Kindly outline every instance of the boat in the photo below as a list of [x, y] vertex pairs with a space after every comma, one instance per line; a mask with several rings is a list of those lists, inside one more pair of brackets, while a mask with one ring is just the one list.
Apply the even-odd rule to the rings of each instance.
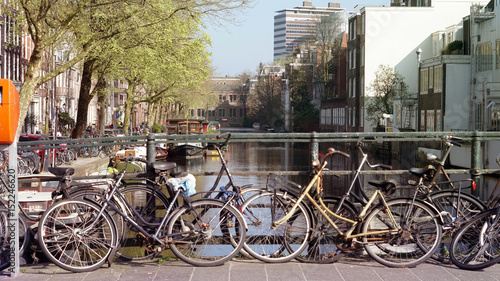
[[[183, 143], [178, 143], [172, 146], [168, 149], [168, 153], [170, 157], [184, 157], [188, 158], [203, 157], [204, 153], [204, 147], [202, 142], [187, 142]], [[176, 133], [180, 135], [187, 134], [203, 134], [202, 125], [200, 121], [190, 120], [186, 120], [184, 121], [179, 121], [177, 124]]]

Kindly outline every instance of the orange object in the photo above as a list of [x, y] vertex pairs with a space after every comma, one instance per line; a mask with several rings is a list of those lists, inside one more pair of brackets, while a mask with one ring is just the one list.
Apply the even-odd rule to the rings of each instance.
[[0, 79], [0, 144], [12, 144], [15, 139], [18, 123], [20, 113], [19, 94], [16, 88], [12, 82], [8, 79]]

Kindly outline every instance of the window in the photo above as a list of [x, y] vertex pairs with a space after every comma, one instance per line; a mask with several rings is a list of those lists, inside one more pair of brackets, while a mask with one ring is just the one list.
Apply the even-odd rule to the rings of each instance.
[[361, 17], [361, 34], [364, 35], [365, 33], [365, 14], [362, 14]]
[[225, 109], [219, 109], [219, 117], [225, 117]]
[[478, 45], [476, 48], [476, 58], [477, 70], [478, 72], [492, 70], [493, 58], [493, 53], [492, 44], [490, 43], [486, 43], [484, 44]]
[[427, 94], [428, 90], [428, 69], [426, 68], [420, 70], [420, 94]]
[[348, 87], [349, 97], [352, 97], [352, 79], [349, 79], [349, 83]]
[[356, 49], [354, 49], [353, 52], [353, 64], [352, 68], [354, 68], [355, 70], [356, 66]]
[[421, 110], [420, 113], [420, 131], [425, 131], [425, 115], [426, 117], [425, 113], [425, 110]]
[[428, 86], [429, 84], [429, 89], [432, 89], [434, 86], [434, 82], [433, 84], [434, 78], [434, 71], [433, 67], [430, 67], [429, 70], [429, 79]]
[[365, 46], [363, 46], [365, 45], [361, 46], [360, 55], [360, 66], [364, 66], [365, 55], [364, 52]]
[[438, 66], [434, 68], [433, 86], [435, 94], [436, 93], [441, 93], [442, 91], [443, 77], [443, 71], [442, 66]]
[[353, 82], [353, 97], [356, 97], [356, 80], [354, 77]]
[[500, 40], [497, 40], [496, 43], [496, 68], [499, 69], [500, 69]]
[[436, 110], [435, 119], [436, 127], [436, 131], [442, 131], [441, 122], [441, 110]]
[[434, 110], [427, 110], [426, 115], [426, 131], [430, 132], [435, 130], [434, 129], [435, 119]]

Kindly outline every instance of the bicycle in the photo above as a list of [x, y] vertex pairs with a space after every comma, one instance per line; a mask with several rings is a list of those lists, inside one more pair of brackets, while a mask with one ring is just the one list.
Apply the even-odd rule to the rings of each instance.
[[[437, 162], [437, 169], [433, 165], [429, 165], [423, 168], [412, 168], [408, 171], [413, 175], [418, 177], [418, 181], [409, 181], [408, 189], [413, 190], [413, 196], [417, 196], [434, 207], [440, 213], [443, 220], [443, 238], [439, 247], [433, 257], [436, 260], [445, 263], [450, 263], [449, 256], [449, 246], [454, 232], [462, 225], [475, 215], [487, 209], [487, 206], [480, 200], [474, 196], [464, 192], [463, 189], [475, 189], [475, 182], [469, 179], [464, 180], [452, 181], [444, 169], [444, 165], [448, 157], [453, 146], [462, 146], [462, 139], [449, 135], [442, 137], [443, 144], [447, 147], [441, 160], [437, 159], [434, 155], [428, 155], [429, 159]], [[440, 183], [436, 181], [441, 173], [447, 180]], [[396, 187], [400, 189], [406, 189], [406, 187]], [[449, 186], [448, 189], [442, 187]], [[468, 186], [463, 187], [464, 184]]]
[[[319, 196], [318, 203], [309, 193], [313, 187], [321, 188], [322, 173], [327, 163], [326, 158], [338, 154], [348, 158], [346, 153], [330, 148], [323, 162], [315, 165], [316, 172], [307, 186], [301, 190], [301, 196], [296, 200], [287, 194], [295, 188], [289, 185], [289, 181], [283, 181], [276, 175], [270, 175], [267, 186], [269, 191], [265, 193], [254, 195], [245, 202], [244, 209], [253, 208], [254, 212], [262, 215], [260, 225], [249, 226], [247, 235], [249, 239], [259, 235], [252, 245], [246, 241], [244, 247], [252, 256], [267, 262], [283, 262], [288, 261], [300, 255], [309, 255], [316, 251], [321, 253], [314, 255], [323, 257], [328, 260], [337, 260], [337, 255], [350, 251], [355, 244], [361, 244], [372, 258], [384, 265], [392, 267], [410, 267], [418, 265], [428, 259], [436, 249], [441, 239], [442, 231], [439, 215], [425, 203], [416, 198], [404, 198], [387, 201], [381, 190], [376, 190], [358, 215], [344, 203], [337, 204], [337, 213], [331, 210]], [[317, 214], [325, 220], [315, 225], [303, 200], [310, 202]], [[362, 153], [363, 157], [354, 179], [358, 177], [361, 168], [367, 162], [367, 154]], [[344, 217], [339, 210], [349, 210], [350, 216], [354, 213], [354, 218]], [[328, 242], [314, 245], [314, 241]], [[343, 223], [338, 225], [334, 220], [339, 220]], [[318, 233], [320, 237], [310, 239]], [[351, 193], [352, 185], [346, 193]], [[263, 245], [255, 242], [268, 242]], [[355, 233], [360, 226], [361, 232]], [[314, 247], [308, 247], [312, 242]], [[375, 203], [378, 198], [379, 204]]]
[[[58, 266], [69, 271], [80, 272], [95, 270], [107, 262], [111, 264], [111, 258], [119, 246], [116, 227], [113, 219], [109, 214], [110, 209], [123, 218], [137, 230], [144, 239], [155, 246], [152, 251], [159, 253], [168, 247], [178, 257], [186, 262], [196, 266], [213, 266], [222, 264], [236, 255], [243, 245], [245, 237], [245, 221], [240, 212], [226, 202], [210, 199], [190, 200], [186, 194], [188, 188], [178, 185], [169, 186], [174, 194], [160, 223], [148, 223], [130, 204], [119, 188], [119, 184], [125, 172], [126, 166], [119, 173], [116, 182], [107, 193], [106, 198], [99, 204], [90, 200], [77, 200], [69, 199], [60, 201], [51, 206], [44, 214], [40, 220], [43, 231], [39, 232], [39, 240], [40, 246], [47, 257]], [[111, 199], [116, 196], [120, 198], [134, 215], [133, 217], [122, 211]], [[183, 204], [176, 208], [177, 200], [182, 197]], [[150, 232], [140, 225], [145, 225], [155, 230]]]
[[500, 225], [499, 221], [500, 217], [500, 207], [496, 207], [482, 212], [471, 219], [458, 230], [453, 237], [450, 247], [450, 259], [456, 267], [469, 270], [477, 270], [485, 268], [500, 262]]
[[[485, 203], [488, 209], [471, 218], [467, 223], [457, 230], [453, 237], [450, 247], [450, 260], [458, 267], [469, 270], [479, 270], [500, 262], [500, 242], [499, 237], [500, 225], [498, 221], [500, 217], [500, 195], [498, 191], [500, 187], [500, 180], [498, 180], [496, 185]], [[498, 171], [492, 174], [498, 175]]]

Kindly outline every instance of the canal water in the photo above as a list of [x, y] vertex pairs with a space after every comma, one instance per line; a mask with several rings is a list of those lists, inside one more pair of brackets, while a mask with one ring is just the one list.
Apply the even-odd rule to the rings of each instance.
[[[222, 155], [227, 162], [229, 170], [233, 172], [271, 171], [275, 172], [286, 171], [299, 171], [308, 173], [312, 170], [310, 144], [308, 143], [255, 143], [251, 142], [241, 143], [229, 143], [227, 151]], [[169, 161], [175, 161], [178, 166], [177, 172], [182, 173], [194, 173], [197, 181], [197, 191], [207, 191], [212, 188], [216, 180], [217, 175], [222, 166], [220, 157], [214, 156], [206, 156], [204, 157], [189, 159], [169, 158]], [[325, 195], [336, 196], [340, 196], [344, 194], [348, 188], [352, 180], [352, 175], [336, 176], [332, 176], [324, 175], [324, 189]], [[356, 157], [346, 159], [338, 155], [330, 159], [327, 168], [330, 170], [356, 170], [358, 163]], [[259, 175], [248, 175], [233, 175], [234, 180], [236, 185], [242, 186], [250, 184], [253, 186], [266, 187], [267, 176]], [[310, 180], [309, 175], [301, 175], [299, 176], [287, 176], [290, 180], [303, 186], [307, 185]], [[385, 176], [375, 176], [361, 176], [361, 181], [364, 182], [370, 178], [384, 178]], [[324, 153], [330, 145], [321, 143], [319, 151]], [[337, 148], [348, 153], [352, 152], [350, 146], [346, 146], [342, 148]], [[224, 186], [228, 181], [227, 177], [223, 177], [218, 186]], [[205, 173], [210, 173], [214, 175], [199, 175]], [[362, 187], [358, 183], [357, 188]]]
[[[250, 172], [255, 171], [297, 171], [308, 172], [312, 171], [310, 143], [282, 143], [230, 142], [227, 150], [223, 156], [227, 162], [230, 171]], [[370, 145], [363, 148], [368, 155], [371, 164], [383, 164], [390, 165], [395, 170], [407, 170], [412, 167], [424, 167], [424, 163], [417, 163], [415, 159], [416, 150], [415, 143], [394, 144], [396, 148], [383, 145]], [[168, 161], [177, 161], [178, 172], [201, 174], [199, 173], [211, 173], [214, 175], [196, 175], [197, 183], [197, 191], [206, 191], [213, 187], [222, 164], [220, 157], [212, 156], [207, 156], [202, 158], [188, 159], [176, 159], [170, 157]], [[320, 143], [319, 152], [323, 153], [327, 151], [328, 147], [334, 147], [351, 155], [348, 159], [342, 157], [338, 155], [330, 159], [327, 168], [332, 171], [341, 170], [355, 171], [358, 167], [361, 156], [356, 150], [354, 143], [345, 144], [339, 143]], [[353, 175], [332, 176], [324, 175], [324, 196], [341, 196], [347, 191], [353, 179]], [[402, 175], [361, 175], [359, 180], [355, 183], [353, 191], [358, 194], [362, 187], [369, 195], [374, 189], [367, 183], [371, 180], [393, 179], [401, 185], [407, 185], [408, 180], [416, 180], [415, 176], [406, 173]], [[236, 185], [242, 186], [251, 184], [253, 186], [266, 187], [267, 176], [259, 175], [233, 175]], [[311, 178], [306, 175], [300, 176], [287, 176], [291, 180], [305, 187]], [[490, 181], [482, 191], [480, 197], [484, 200], [496, 183], [496, 178], [494, 182]], [[453, 180], [462, 180], [470, 177], [470, 175], [451, 175]], [[227, 177], [223, 177], [218, 186], [223, 186], [228, 183]], [[371, 170], [365, 164], [362, 170]], [[407, 196], [411, 194], [399, 194]]]

